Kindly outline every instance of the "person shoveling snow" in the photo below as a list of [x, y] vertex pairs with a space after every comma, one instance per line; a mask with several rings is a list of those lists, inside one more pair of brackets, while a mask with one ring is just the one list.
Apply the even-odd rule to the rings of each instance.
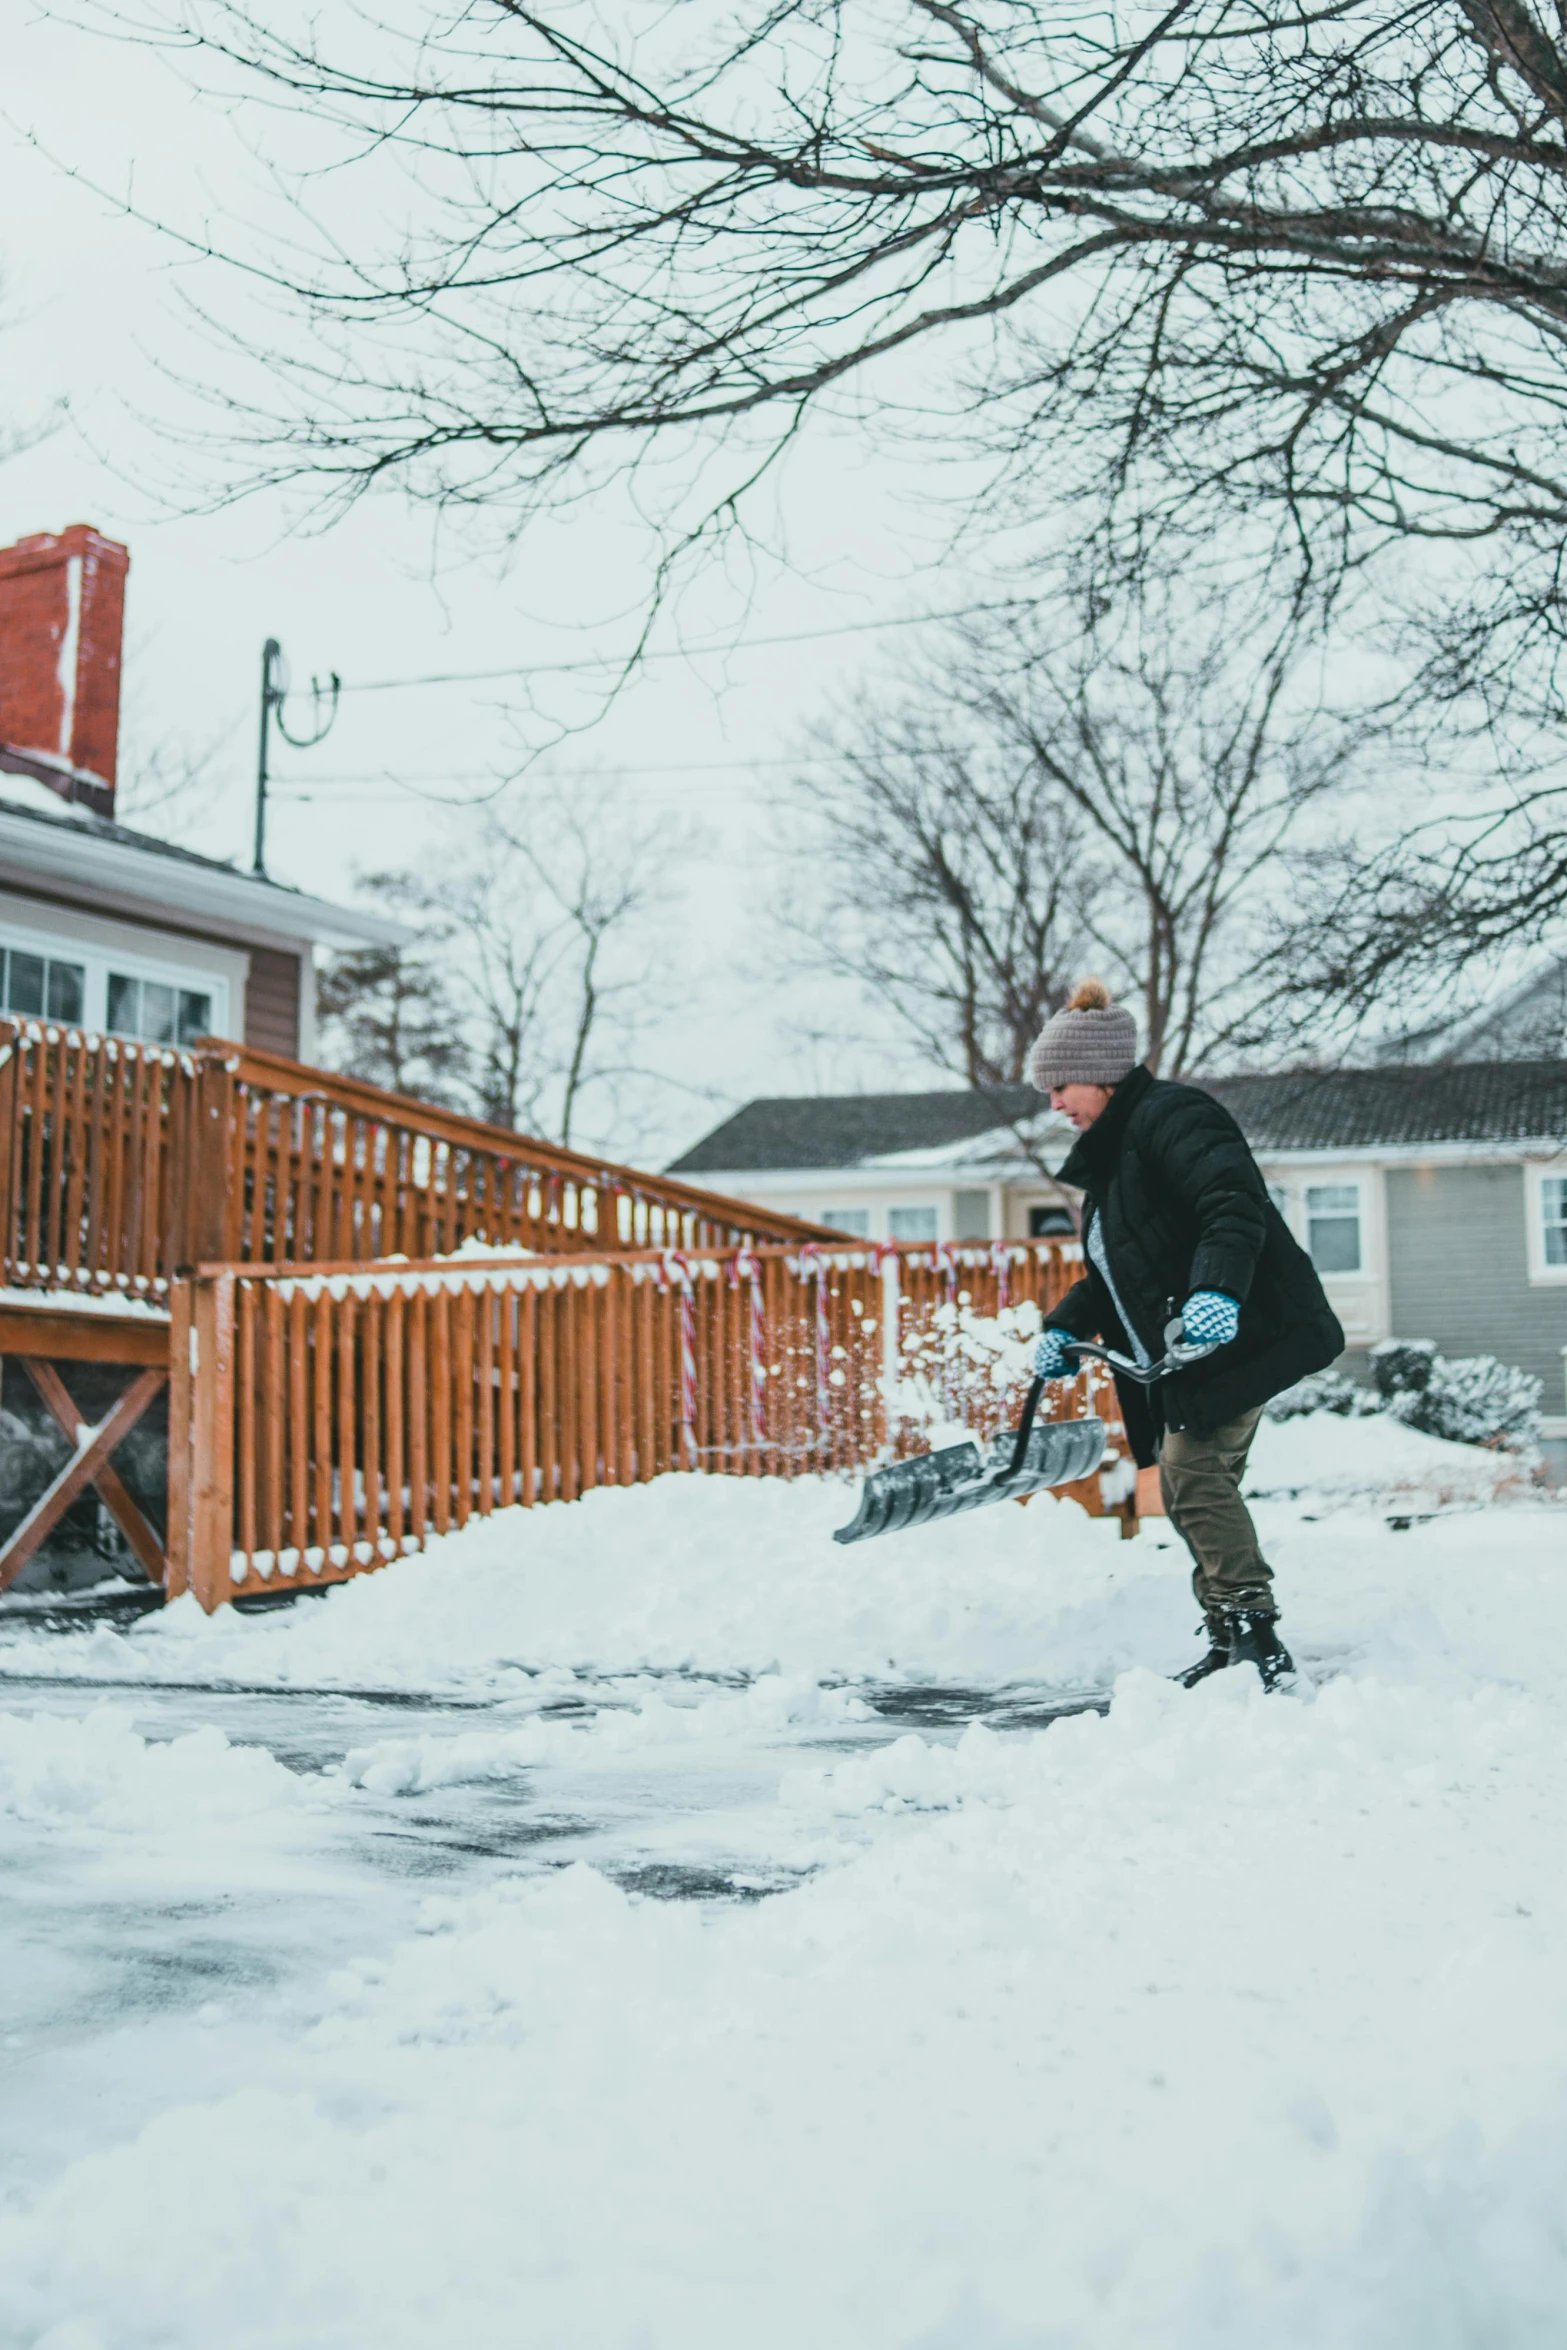
[[[1294, 1667], [1278, 1633], [1273, 1578], [1239, 1487], [1266, 1400], [1335, 1359], [1345, 1340], [1310, 1260], [1287, 1229], [1237, 1123], [1217, 1101], [1194, 1086], [1157, 1079], [1136, 1060], [1136, 1023], [1098, 980], [1085, 980], [1045, 1028], [1030, 1053], [1029, 1079], [1080, 1132], [1057, 1180], [1084, 1194], [1083, 1237], [1087, 1270], [1046, 1319], [1035, 1359], [1036, 1376], [1049, 1381], [1074, 1377], [1082, 1343], [1102, 1340], [1130, 1354], [1146, 1378], [1117, 1371], [1116, 1384], [1126, 1433], [1139, 1468], [1158, 1463], [1166, 1511], [1194, 1559], [1193, 1585], [1209, 1640], [1208, 1653], [1182, 1677], [1189, 1686], [1230, 1665], [1253, 1662], [1269, 1688]], [[1164, 1333], [1178, 1314], [1188, 1347], [1211, 1351], [1157, 1377], [1146, 1376], [1165, 1353]]]

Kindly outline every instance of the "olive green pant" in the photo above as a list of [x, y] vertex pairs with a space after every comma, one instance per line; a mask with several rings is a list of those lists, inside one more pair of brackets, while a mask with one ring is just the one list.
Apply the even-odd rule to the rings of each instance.
[[1249, 1451], [1262, 1415], [1260, 1407], [1203, 1434], [1190, 1430], [1167, 1430], [1160, 1449], [1161, 1488], [1167, 1514], [1194, 1557], [1193, 1590], [1205, 1614], [1233, 1612], [1244, 1607], [1274, 1608], [1272, 1571], [1260, 1553], [1256, 1531], [1239, 1490]]

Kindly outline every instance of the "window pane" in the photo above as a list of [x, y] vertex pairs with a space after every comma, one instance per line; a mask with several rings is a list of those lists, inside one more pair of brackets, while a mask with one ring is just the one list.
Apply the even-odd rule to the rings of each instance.
[[990, 1195], [986, 1190], [955, 1192], [953, 1202], [953, 1237], [960, 1241], [982, 1241], [990, 1238]]
[[83, 1017], [85, 967], [51, 960], [48, 967], [47, 1001], [49, 1016], [68, 1022], [80, 1022]]
[[182, 989], [179, 998], [179, 1041], [185, 1044], [211, 1031], [211, 999], [208, 994]]
[[141, 1034], [140, 982], [134, 978], [111, 972], [108, 979], [107, 1027], [117, 1034], [134, 1037]]
[[1074, 1237], [1076, 1230], [1074, 1220], [1069, 1210], [1060, 1206], [1030, 1207], [1028, 1214], [1029, 1237]]
[[147, 1042], [170, 1043], [176, 1041], [175, 1018], [175, 990], [167, 984], [145, 981], [142, 985], [142, 1035]]
[[1550, 1265], [1567, 1265], [1567, 1177], [1550, 1177], [1543, 1179], [1541, 1188], [1545, 1262]]
[[1360, 1270], [1360, 1232], [1358, 1216], [1337, 1217], [1312, 1215], [1308, 1225], [1308, 1246], [1313, 1264], [1320, 1273], [1332, 1274], [1355, 1273]]
[[40, 954], [19, 954], [13, 946], [9, 959], [9, 992], [7, 1002], [14, 1013], [40, 1013], [45, 1006], [45, 961]]
[[1308, 1185], [1306, 1193], [1308, 1212], [1313, 1213], [1359, 1215], [1359, 1186], [1352, 1184]]
[[937, 1213], [935, 1207], [892, 1208], [889, 1217], [890, 1237], [895, 1241], [912, 1242], [934, 1241], [937, 1236]]
[[859, 1209], [830, 1209], [823, 1212], [820, 1221], [830, 1227], [856, 1237], [869, 1237], [869, 1210]]
[[44, 1010], [46, 960], [41, 956], [11, 949], [8, 960], [8, 1007], [12, 1012], [42, 1014]]

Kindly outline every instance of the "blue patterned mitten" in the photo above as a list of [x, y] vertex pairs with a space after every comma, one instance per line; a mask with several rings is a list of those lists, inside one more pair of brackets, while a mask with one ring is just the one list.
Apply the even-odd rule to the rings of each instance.
[[1232, 1341], [1238, 1333], [1240, 1309], [1237, 1303], [1224, 1293], [1208, 1290], [1201, 1290], [1191, 1294], [1184, 1307], [1182, 1317], [1185, 1343], [1193, 1345], [1220, 1345]]
[[1037, 1345], [1034, 1363], [1035, 1376], [1047, 1380], [1067, 1379], [1076, 1375], [1078, 1363], [1067, 1351], [1071, 1343], [1067, 1333], [1056, 1327], [1046, 1327], [1042, 1333]]

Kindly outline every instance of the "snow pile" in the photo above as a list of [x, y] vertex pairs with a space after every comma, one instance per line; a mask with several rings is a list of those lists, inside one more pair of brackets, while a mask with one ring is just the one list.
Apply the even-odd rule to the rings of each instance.
[[1309, 1495], [1337, 1503], [1352, 1498], [1379, 1501], [1390, 1507], [1433, 1508], [1489, 1502], [1505, 1492], [1527, 1490], [1527, 1477], [1515, 1456], [1432, 1437], [1382, 1412], [1369, 1417], [1346, 1417], [1328, 1410], [1280, 1421], [1264, 1416], [1253, 1443], [1245, 1486], [1248, 1495]]
[[[1559, 2183], [1567, 2157], [1567, 2014], [1559, 1997], [1567, 1895], [1557, 1855], [1562, 1719], [1519, 1691], [1453, 1696], [1347, 1678], [1309, 1702], [1263, 1699], [1252, 1676], [1225, 1676], [1188, 1695], [1142, 1673], [1121, 1682], [1112, 1711], [971, 1750], [938, 1813], [866, 1812], [864, 1845], [799, 1889], [746, 1909], [635, 1900], [581, 1866], [429, 1905], [426, 1933], [331, 1981], [315, 2028], [244, 2088], [159, 2114], [136, 2139], [75, 2162], [0, 2219], [0, 2338], [49, 2350], [355, 2350], [530, 2342], [565, 2350], [1221, 2350], [1390, 2350], [1463, 2340], [1541, 2346], [1558, 2338], [1567, 2282]], [[147, 2179], [201, 2182], [184, 2225], [146, 2225]]]
[[272, 1616], [205, 1615], [185, 1598], [123, 1635], [101, 1628], [91, 1641], [19, 1635], [0, 1654], [11, 1670], [270, 1686], [526, 1690], [528, 1674], [546, 1667], [811, 1675], [956, 1673], [1006, 1679], [1050, 1655], [1063, 1676], [1091, 1681], [1185, 1643], [1191, 1611], [1178, 1573], [1118, 1541], [1119, 1526], [1048, 1495], [933, 1526], [910, 1536], [844, 1548], [830, 1534], [854, 1512], [853, 1489], [838, 1481], [668, 1477], [640, 1489], [594, 1491], [577, 1503], [495, 1515], [413, 1557]]
[[125, 1709], [101, 1705], [80, 1719], [44, 1714], [0, 1714], [0, 1815], [29, 1822], [135, 1831], [157, 1826], [236, 1823], [310, 1800], [309, 1786], [262, 1749], [232, 1746], [220, 1730], [207, 1726], [171, 1741], [151, 1742], [137, 1734]]
[[633, 1708], [605, 1707], [580, 1724], [535, 1717], [513, 1730], [383, 1739], [348, 1753], [342, 1770], [348, 1782], [379, 1794], [414, 1794], [458, 1783], [506, 1779], [545, 1762], [579, 1764], [616, 1759], [641, 1749], [695, 1744], [740, 1737], [774, 1736], [801, 1727], [829, 1728], [868, 1718], [869, 1709], [848, 1690], [826, 1690], [805, 1676], [765, 1675], [742, 1693], [678, 1705], [655, 1693]]
[[973, 1720], [955, 1746], [932, 1744], [912, 1733], [830, 1769], [799, 1770], [785, 1774], [779, 1798], [789, 1808], [808, 1817], [837, 1818], [878, 1810], [890, 1812], [950, 1809], [966, 1801], [1001, 1800], [1015, 1789], [1017, 1748]]
[[[1100, 1687], [1138, 1663], [1169, 1671], [1189, 1660], [1192, 1613], [1184, 1554], [1159, 1520], [1133, 1545], [1121, 1545], [1117, 1520], [1090, 1520], [1075, 1503], [1046, 1495], [860, 1545], [836, 1546], [830, 1533], [853, 1513], [853, 1488], [839, 1481], [666, 1477], [642, 1488], [595, 1491], [576, 1504], [496, 1514], [414, 1556], [270, 1616], [206, 1615], [187, 1597], [122, 1634], [102, 1625], [86, 1636], [18, 1631], [0, 1641], [0, 1672], [119, 1682], [526, 1693], [543, 1671], [634, 1673], [652, 1671], [1000, 1681], [1042, 1676], [1063, 1687]], [[1357, 1422], [1326, 1414], [1260, 1426], [1248, 1486], [1259, 1497], [1293, 1497], [1318, 1514], [1356, 1504], [1408, 1515], [1483, 1505], [1526, 1492], [1509, 1456], [1432, 1439], [1385, 1417]], [[1325, 1619], [1340, 1625], [1355, 1591], [1337, 1547], [1323, 1562]]]

